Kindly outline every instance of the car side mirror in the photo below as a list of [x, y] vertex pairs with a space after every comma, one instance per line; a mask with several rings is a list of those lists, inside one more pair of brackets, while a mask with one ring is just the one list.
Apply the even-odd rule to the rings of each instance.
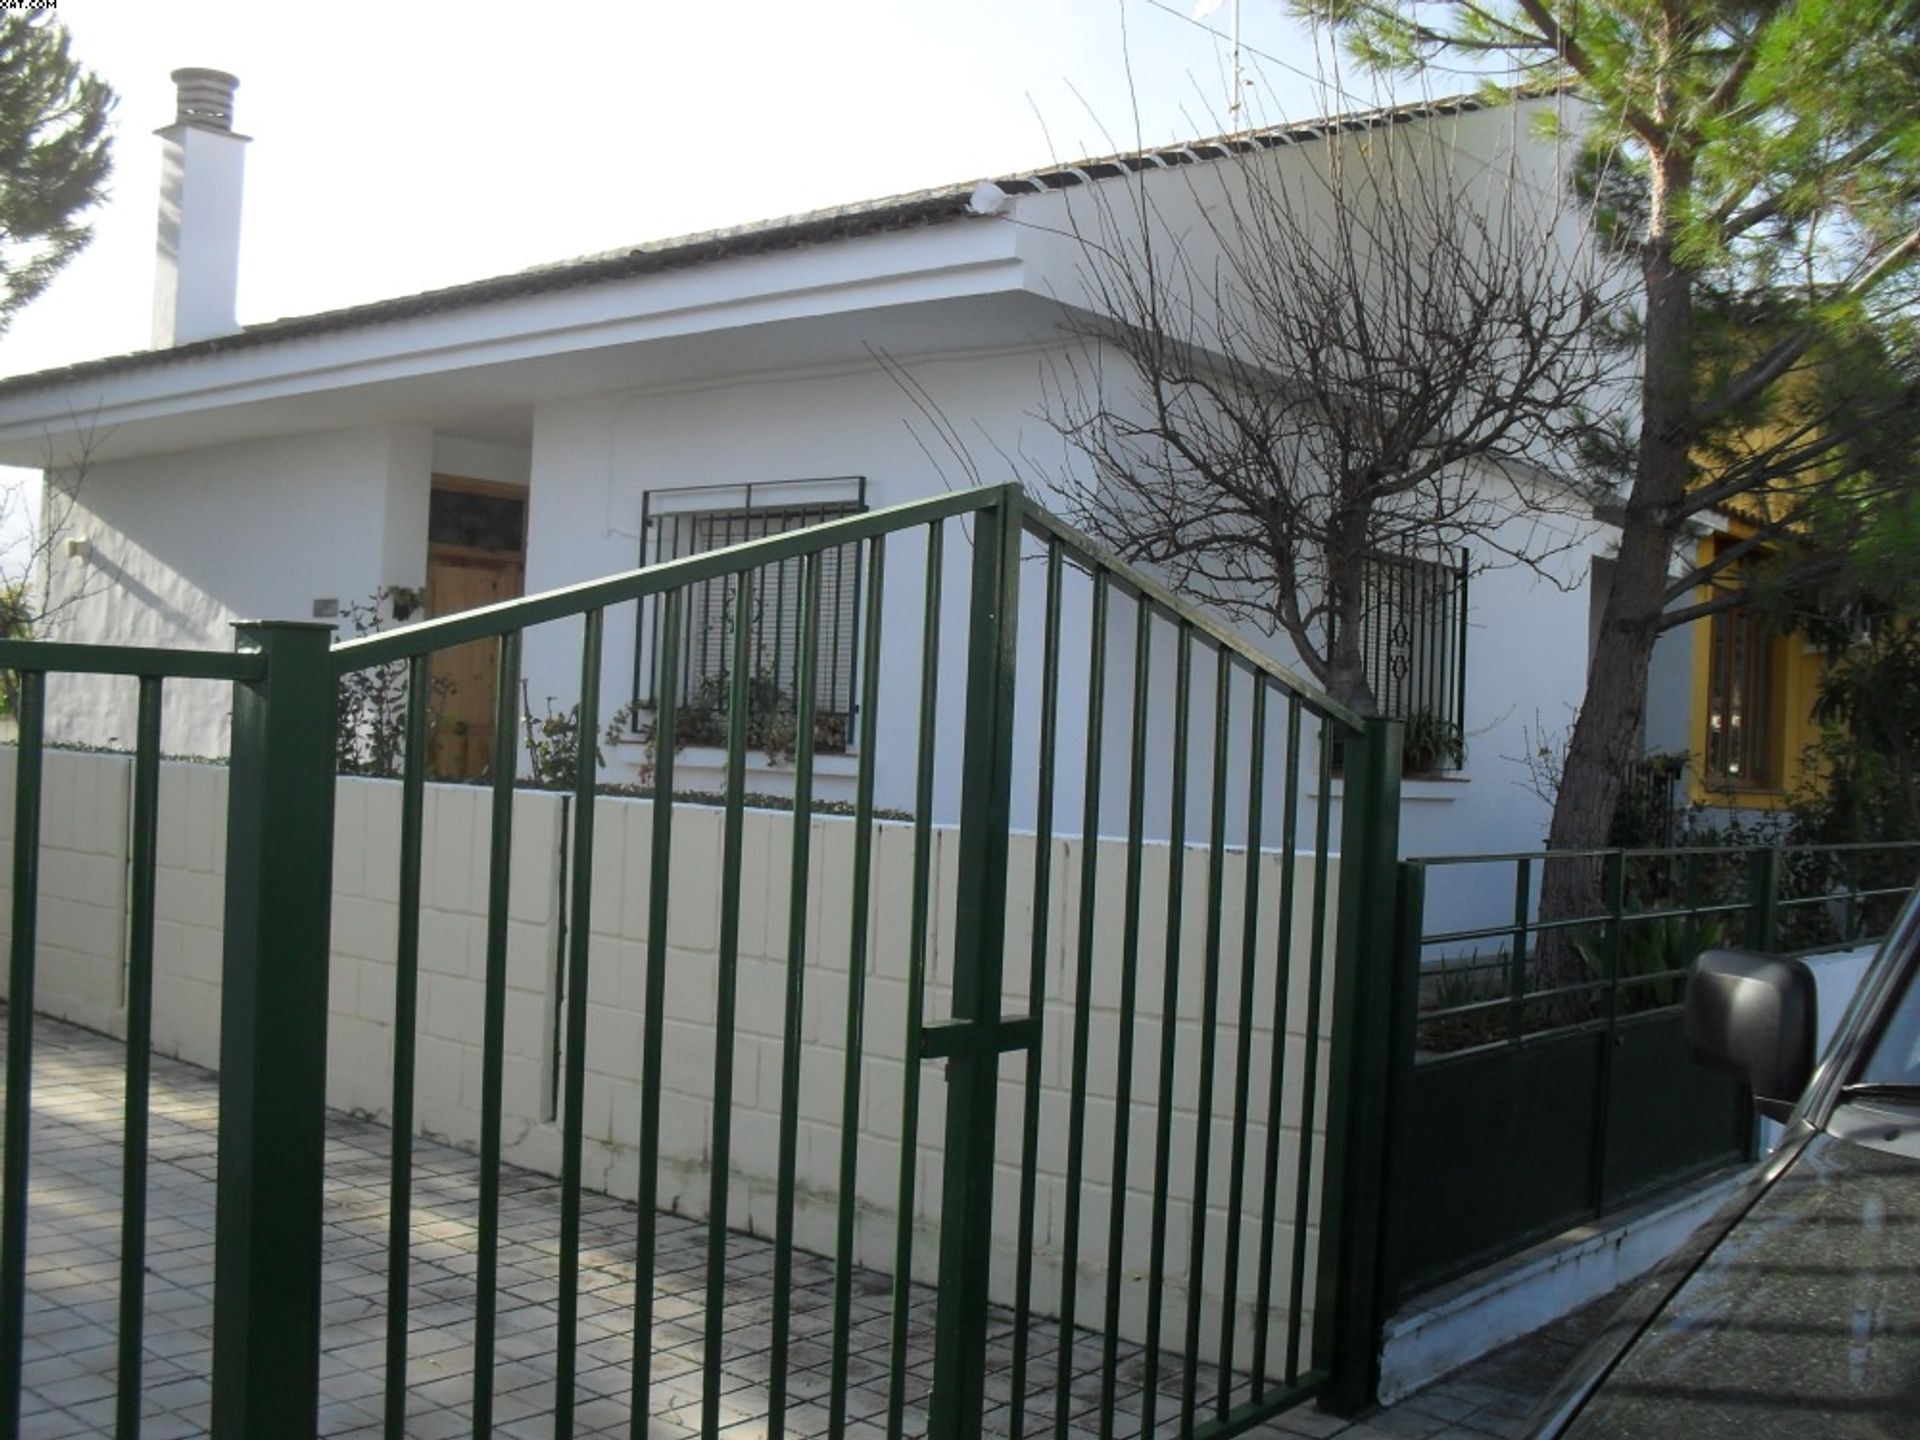
[[1717, 949], [1702, 953], [1689, 975], [1685, 1004], [1685, 1037], [1695, 1060], [1747, 1082], [1758, 1110], [1772, 1118], [1783, 1119], [1792, 1111], [1814, 1072], [1817, 1002], [1813, 972], [1801, 961], [1741, 950]]

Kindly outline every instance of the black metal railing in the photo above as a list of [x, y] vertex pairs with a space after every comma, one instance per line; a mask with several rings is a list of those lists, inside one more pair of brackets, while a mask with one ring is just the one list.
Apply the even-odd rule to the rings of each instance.
[[1378, 713], [1407, 724], [1406, 748], [1416, 770], [1454, 770], [1463, 763], [1467, 716], [1466, 673], [1468, 564], [1465, 551], [1441, 558], [1411, 551], [1368, 555], [1363, 570], [1364, 611], [1358, 621], [1366, 679]]

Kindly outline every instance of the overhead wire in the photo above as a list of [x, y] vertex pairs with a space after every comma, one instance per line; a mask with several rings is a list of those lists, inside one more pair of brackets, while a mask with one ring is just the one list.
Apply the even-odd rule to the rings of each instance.
[[[1324, 71], [1312, 71], [1249, 42], [1242, 35], [1238, 40], [1239, 48], [1327, 91], [1345, 104], [1364, 110], [1381, 109], [1378, 97], [1372, 99], [1354, 94]], [[1184, 13], [1166, 0], [1145, 0], [1151, 7], [1160, 10], [1222, 42], [1231, 42], [1233, 37], [1191, 14]], [[1509, 178], [1515, 183], [1554, 203], [1564, 202], [1565, 195], [1514, 173]], [[1440, 141], [1464, 157], [1479, 164], [1483, 170], [1492, 169], [1481, 158], [1470, 154], [1452, 137], [1440, 133]]]

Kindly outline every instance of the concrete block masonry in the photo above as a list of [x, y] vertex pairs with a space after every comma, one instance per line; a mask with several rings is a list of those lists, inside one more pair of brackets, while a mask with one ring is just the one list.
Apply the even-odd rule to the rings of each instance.
[[[1162, 1015], [1170, 851], [1149, 844], [1143, 864], [1121, 1331], [1139, 1337], [1150, 1281], [1168, 1298], [1166, 1343], [1179, 1348], [1191, 1227], [1203, 1215], [1209, 1256], [1224, 1253], [1240, 989], [1245, 852], [1225, 866], [1216, 1063], [1208, 1193], [1194, 1196], [1208, 852], [1191, 846], [1180, 859], [1187, 904], [1175, 1014]], [[96, 1030], [124, 1034], [131, 760], [124, 755], [46, 752], [37, 1008]], [[416, 1110], [419, 1132], [471, 1149], [479, 1142], [489, 792], [475, 787], [429, 785], [426, 798]], [[636, 1192], [652, 828], [648, 801], [604, 796], [596, 801], [583, 1137], [587, 1186], [626, 1199]], [[507, 1161], [558, 1173], [571, 797], [523, 789], [514, 798], [504, 1059]], [[328, 1069], [329, 1104], [384, 1121], [390, 1112], [400, 811], [398, 783], [342, 777], [337, 785]], [[701, 1216], [710, 1161], [723, 813], [682, 804], [674, 817], [662, 1049], [661, 1207]], [[745, 821], [729, 1224], [770, 1234], [774, 1215], [788, 939], [792, 816], [749, 809]], [[162, 767], [154, 1026], [157, 1050], [206, 1067], [217, 1063], [228, 770], [219, 765], [170, 763]], [[1029, 1013], [1034, 928], [1044, 925], [1041, 1125], [1034, 1218], [1034, 1309], [1058, 1304], [1063, 1238], [1082, 839], [1055, 839], [1047, 913], [1034, 914], [1035, 838], [1018, 834], [1011, 843], [1006, 1015]], [[855, 1260], [892, 1268], [903, 1115], [914, 832], [908, 823], [875, 824], [856, 1177]], [[795, 1242], [823, 1254], [834, 1250], [841, 1150], [853, 838], [851, 819], [815, 816], [807, 904]], [[1084, 1318], [1104, 1287], [1119, 1065], [1119, 958], [1125, 945], [1125, 844], [1099, 839], [1080, 1262]], [[1244, 1210], [1241, 1255], [1257, 1257], [1271, 1030], [1284, 856], [1262, 857]], [[997, 1156], [994, 1298], [1013, 1298], [1024, 1065], [1014, 1056], [1002, 1068]], [[922, 1074], [913, 1213], [915, 1278], [931, 1279], [936, 1262], [945, 1087], [940, 1066]], [[1298, 856], [1281, 1153], [1291, 1152], [1300, 1123], [1313, 861]], [[935, 826], [931, 840], [926, 1018], [950, 1014], [957, 832]], [[1148, 1246], [1161, 1031], [1177, 1026], [1166, 1270], [1153, 1277]], [[9, 886], [14, 765], [0, 758], [0, 889]], [[1291, 1253], [1294, 1185], [1280, 1175], [1276, 1254]], [[1254, 1296], [1250, 1278], [1240, 1284], [1237, 1364], [1248, 1361]], [[1219, 1297], [1211, 1281], [1201, 1298], [1206, 1345], [1217, 1346]], [[10, 923], [10, 895], [0, 895], [0, 928]]]

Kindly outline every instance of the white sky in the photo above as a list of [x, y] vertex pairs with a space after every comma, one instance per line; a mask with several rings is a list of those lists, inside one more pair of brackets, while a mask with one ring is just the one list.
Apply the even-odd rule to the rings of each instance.
[[[412, 292], [637, 242], [1225, 130], [1233, 1], [1046, 0], [736, 0], [723, 4], [583, 1], [560, 7], [410, 0], [347, 8], [266, 0], [59, 0], [76, 56], [118, 91], [111, 200], [93, 213], [94, 241], [0, 339], [0, 375], [14, 375], [148, 346], [161, 127], [174, 116], [173, 68], [205, 65], [237, 74], [236, 129], [255, 138], [248, 155], [239, 298], [240, 321], [252, 323]], [[1248, 116], [1255, 122], [1298, 119], [1364, 102], [1316, 91], [1313, 39], [1287, 17], [1282, 0], [1241, 0]]]
[[[236, 129], [250, 135], [239, 304], [244, 324], [402, 294], [631, 243], [1027, 167], [1224, 129], [1227, 45], [1191, 20], [1190, 0], [892, 0], [732, 0], [731, 4], [583, 3], [557, 8], [402, 0], [368, 9], [208, 0], [163, 6], [127, 0], [61, 0], [75, 53], [119, 92], [111, 201], [94, 213], [95, 241], [0, 340], [0, 375], [145, 347], [149, 335], [159, 144], [150, 133], [173, 118], [172, 68], [203, 64], [237, 74]], [[1290, 64], [1313, 71], [1313, 46], [1276, 0], [1241, 0], [1247, 60], [1252, 109], [1260, 119], [1303, 118], [1328, 108]], [[1234, 0], [1223, 0], [1203, 22], [1225, 33]], [[1139, 110], [1137, 133], [1126, 72], [1129, 55]]]

